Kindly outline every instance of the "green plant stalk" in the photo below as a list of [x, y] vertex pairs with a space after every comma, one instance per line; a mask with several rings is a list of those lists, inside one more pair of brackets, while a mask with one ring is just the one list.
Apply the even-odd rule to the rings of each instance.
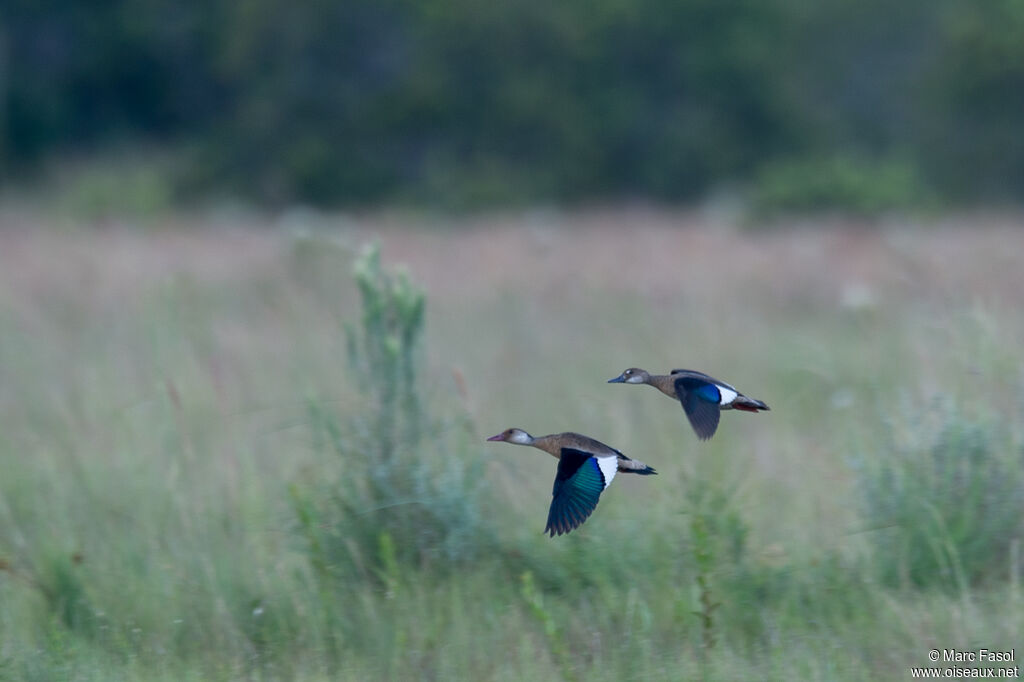
[[552, 656], [558, 665], [564, 679], [574, 681], [578, 678], [571, 664], [568, 646], [555, 618], [549, 610], [545, 608], [543, 596], [537, 588], [531, 571], [527, 570], [521, 576], [521, 588], [520, 593], [535, 619], [542, 625], [545, 638]]

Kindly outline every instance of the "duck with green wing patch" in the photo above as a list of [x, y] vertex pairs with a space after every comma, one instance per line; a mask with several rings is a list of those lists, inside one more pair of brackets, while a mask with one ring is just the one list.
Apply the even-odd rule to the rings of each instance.
[[521, 429], [511, 428], [486, 440], [531, 446], [543, 450], [559, 460], [545, 532], [553, 536], [568, 533], [585, 522], [595, 509], [601, 494], [610, 484], [617, 472], [645, 475], [657, 474], [654, 469], [597, 440], [572, 432], [559, 433], [535, 438]]

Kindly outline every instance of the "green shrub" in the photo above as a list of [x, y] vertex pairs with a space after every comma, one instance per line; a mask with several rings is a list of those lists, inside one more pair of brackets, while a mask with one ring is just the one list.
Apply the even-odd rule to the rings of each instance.
[[[1024, 535], [1024, 449], [1003, 428], [971, 420], [947, 407], [934, 434], [909, 443], [894, 442], [874, 463], [862, 461], [859, 469], [864, 511], [874, 548], [874, 559], [882, 580], [888, 585], [921, 587], [934, 586], [959, 589], [990, 579], [1007, 576], [1013, 542]], [[914, 424], [914, 430], [931, 432], [924, 424]]]
[[904, 210], [928, 204], [929, 193], [912, 165], [892, 159], [871, 160], [845, 155], [821, 158], [801, 158], [768, 164], [762, 168], [755, 180], [751, 200], [753, 210], [758, 216], [809, 211], [839, 210], [873, 216], [886, 211]]
[[311, 399], [308, 410], [317, 450], [332, 455], [312, 479], [291, 485], [292, 505], [316, 572], [322, 576], [357, 577], [374, 581], [390, 592], [398, 589], [406, 566], [446, 565], [473, 557], [485, 546], [478, 506], [484, 485], [480, 461], [464, 414], [449, 410], [442, 398], [425, 399], [421, 382], [421, 344], [426, 296], [404, 274], [394, 275], [382, 270], [378, 248], [368, 248], [355, 265], [355, 278], [363, 301], [360, 327], [346, 326], [348, 367], [362, 397], [358, 411], [341, 414], [329, 404]]
[[175, 192], [175, 169], [173, 161], [166, 153], [135, 152], [131, 154], [111, 154], [82, 163], [70, 164], [59, 171], [55, 184], [56, 202], [68, 214], [84, 220], [101, 222], [112, 218], [151, 219], [169, 210], [177, 198]]

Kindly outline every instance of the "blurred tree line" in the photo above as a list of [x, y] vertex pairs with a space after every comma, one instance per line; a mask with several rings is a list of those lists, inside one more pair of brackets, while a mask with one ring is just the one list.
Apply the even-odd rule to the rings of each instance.
[[300, 201], [331, 206], [381, 201], [468, 204], [623, 197], [689, 201], [721, 186], [759, 187], [767, 201], [808, 205], [858, 203], [866, 192], [877, 203], [913, 201], [929, 193], [960, 202], [1024, 199], [1024, 3], [1014, 0], [967, 3], [950, 0], [652, 0], [328, 1], [5, 0], [0, 12], [0, 176], [9, 182], [54, 157], [101, 153], [112, 145], [138, 144], [169, 150], [176, 160], [173, 184], [178, 194], [236, 193], [270, 203]]

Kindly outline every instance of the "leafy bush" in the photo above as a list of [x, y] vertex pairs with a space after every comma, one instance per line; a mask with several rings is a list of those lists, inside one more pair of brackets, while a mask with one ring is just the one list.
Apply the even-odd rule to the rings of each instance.
[[58, 203], [62, 204], [66, 212], [81, 219], [101, 221], [114, 217], [149, 218], [168, 210], [175, 200], [173, 164], [162, 158], [154, 158], [154, 154], [145, 154], [134, 157], [113, 157], [81, 165], [64, 173], [66, 177], [57, 183]]
[[444, 400], [426, 400], [423, 396], [420, 347], [426, 296], [404, 274], [394, 275], [381, 269], [379, 249], [370, 247], [357, 261], [354, 274], [361, 296], [363, 313], [360, 327], [346, 326], [349, 372], [356, 381], [362, 398], [360, 410], [344, 415], [313, 399], [307, 406], [318, 449], [334, 456], [309, 482], [296, 482], [291, 486], [292, 503], [315, 570], [321, 575], [358, 576], [375, 580], [391, 591], [400, 583], [403, 566], [447, 563], [469, 559], [485, 546], [479, 503], [484, 481], [465, 416], [446, 412]]
[[825, 158], [808, 158], [774, 163], [764, 167], [756, 178], [752, 194], [752, 207], [756, 213], [764, 215], [792, 212], [836, 210], [872, 215], [887, 211], [912, 208], [926, 204], [930, 196], [912, 165], [894, 160], [871, 161], [851, 156], [839, 155]]
[[[1013, 542], [1024, 536], [1024, 448], [1003, 429], [968, 419], [947, 407], [933, 436], [901, 444], [896, 443], [875, 462], [860, 465], [860, 480], [865, 516], [872, 531], [876, 565], [885, 583], [896, 586], [938, 586], [960, 589], [987, 579], [1004, 577], [1009, 567]], [[927, 433], [932, 430], [919, 424], [914, 427]]]

